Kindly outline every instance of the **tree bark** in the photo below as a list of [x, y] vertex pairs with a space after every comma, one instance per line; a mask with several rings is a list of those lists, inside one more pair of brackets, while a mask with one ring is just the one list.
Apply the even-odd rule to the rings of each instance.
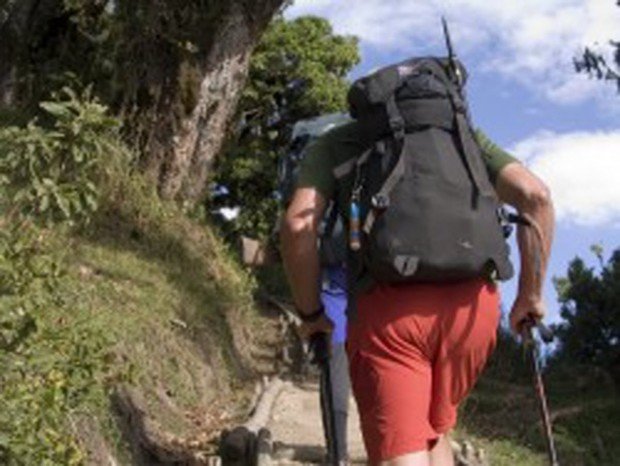
[[246, 79], [252, 51], [271, 18], [285, 0], [266, 0], [253, 2], [234, 1], [229, 3], [229, 7], [212, 38], [210, 47], [200, 71], [201, 77], [195, 105], [189, 114], [176, 123], [170, 121], [165, 131], [158, 130], [145, 149], [145, 169], [150, 176], [157, 179], [160, 193], [164, 198], [196, 203], [204, 194], [208, 177], [214, 160], [225, 140], [227, 127], [233, 116]]
[[[140, 153], [141, 167], [153, 181], [164, 198], [197, 203], [204, 194], [211, 166], [226, 137], [226, 129], [233, 116], [247, 76], [251, 53], [272, 17], [288, 0], [212, 0], [200, 2], [129, 0], [86, 0], [75, 9], [67, 9], [62, 0], [9, 0], [10, 16], [0, 23], [0, 107], [26, 106], [33, 107], [59, 84], [47, 78], [71, 71], [85, 84], [94, 83], [95, 94], [121, 117], [125, 136], [132, 147]], [[186, 12], [196, 8], [191, 18], [176, 15], [178, 8]], [[107, 22], [97, 20], [104, 16], [115, 26], [106, 28]], [[90, 25], [98, 25], [96, 31], [91, 31]]]
[[4, 6], [5, 17], [0, 25], [0, 108], [4, 107], [9, 108], [15, 105], [16, 92], [15, 91], [18, 71], [17, 63], [23, 54], [23, 50], [28, 48], [29, 42], [28, 32], [33, 25], [36, 12], [42, 2], [38, 0], [24, 0], [20, 2], [12, 1], [6, 2]]
[[[66, 56], [81, 56], [78, 51], [79, 47], [75, 39], [76, 26], [72, 20], [73, 10], [67, 9], [62, 0], [7, 0], [4, 5], [4, 13], [0, 27], [0, 108], [4, 107], [14, 110], [18, 108], [35, 108], [41, 99], [50, 97], [50, 91], [55, 90], [46, 79], [56, 78], [63, 72], [74, 70], [59, 65]], [[80, 61], [77, 66], [85, 67], [84, 61]]]

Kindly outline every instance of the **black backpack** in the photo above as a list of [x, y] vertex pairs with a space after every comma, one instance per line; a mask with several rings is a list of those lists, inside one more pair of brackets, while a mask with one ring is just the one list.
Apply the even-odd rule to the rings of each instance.
[[[306, 155], [308, 145], [317, 138], [335, 127], [351, 121], [350, 117], [343, 113], [333, 113], [297, 122], [294, 126], [288, 151], [278, 161], [278, 186], [277, 191], [283, 208], [288, 207], [296, 187], [301, 163]], [[325, 266], [341, 264], [347, 261], [347, 237], [341, 218], [338, 214], [334, 200], [330, 200], [320, 227], [319, 235], [320, 239], [319, 247], [321, 264]]]
[[358, 276], [368, 273], [377, 281], [390, 282], [421, 281], [449, 281], [481, 276], [492, 276], [504, 280], [512, 277], [513, 271], [500, 220], [498, 199], [489, 178], [473, 131], [461, 86], [466, 74], [464, 67], [455, 60], [431, 57], [410, 59], [379, 70], [354, 82], [348, 95], [351, 116], [357, 120], [371, 147], [359, 157], [335, 169], [335, 178], [354, 177], [351, 200], [350, 243], [354, 259], [353, 273]]

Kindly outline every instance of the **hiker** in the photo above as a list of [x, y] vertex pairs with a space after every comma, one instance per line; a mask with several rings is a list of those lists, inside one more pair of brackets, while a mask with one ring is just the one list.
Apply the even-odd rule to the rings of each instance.
[[[347, 431], [350, 388], [347, 357], [345, 352], [347, 298], [345, 265], [347, 254], [347, 242], [343, 225], [332, 206], [328, 206], [320, 223], [318, 238], [318, 248], [320, 268], [320, 300], [333, 327], [329, 337], [328, 353], [325, 361], [329, 375], [322, 369], [320, 383], [320, 401], [323, 429], [327, 451], [327, 464], [347, 464]], [[291, 147], [287, 154], [280, 160], [278, 190], [283, 205], [287, 207], [291, 200], [299, 172], [299, 166], [305, 157], [308, 145], [327, 131], [351, 120], [346, 114], [335, 113], [297, 122], [293, 128]]]
[[461, 64], [452, 60], [427, 58], [406, 61], [378, 71], [355, 82], [347, 96], [354, 120], [325, 133], [309, 146], [281, 232], [282, 254], [293, 297], [307, 336], [331, 331], [333, 326], [320, 299], [320, 265], [317, 250], [317, 232], [327, 204], [333, 200], [349, 232], [348, 270], [349, 294], [347, 349], [351, 382], [360, 415], [361, 428], [369, 461], [372, 465], [447, 466], [455, 464], [447, 433], [456, 425], [458, 406], [473, 386], [493, 350], [500, 318], [498, 281], [510, 278], [513, 272], [497, 209], [502, 201], [516, 210], [520, 271], [517, 294], [509, 316], [512, 329], [518, 333], [528, 319], [541, 320], [545, 314], [542, 287], [554, 230], [554, 212], [547, 187], [532, 172], [472, 127], [461, 88], [466, 74]]

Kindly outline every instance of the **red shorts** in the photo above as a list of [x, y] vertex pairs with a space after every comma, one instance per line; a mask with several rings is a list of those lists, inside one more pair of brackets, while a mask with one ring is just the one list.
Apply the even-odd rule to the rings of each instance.
[[445, 284], [378, 285], [370, 292], [357, 298], [357, 316], [349, 322], [347, 347], [349, 358], [352, 387], [358, 406], [365, 445], [371, 463], [392, 459], [401, 455], [431, 448], [439, 436], [452, 428], [456, 423], [458, 405], [472, 388], [494, 348], [499, 320], [499, 294], [495, 285], [481, 279], [464, 282]]

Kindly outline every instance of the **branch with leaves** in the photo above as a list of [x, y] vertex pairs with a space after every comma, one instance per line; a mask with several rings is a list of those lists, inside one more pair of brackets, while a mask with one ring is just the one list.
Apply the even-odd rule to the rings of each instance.
[[[600, 80], [610, 81], [615, 82], [619, 93], [620, 93], [620, 41], [610, 40], [609, 43], [613, 49], [612, 56], [613, 64], [609, 63], [602, 54], [595, 51], [591, 47], [586, 47], [582, 55], [573, 59], [575, 69], [577, 73], [585, 73]], [[617, 0], [615, 5], [620, 6], [620, 0]]]
[[600, 80], [613, 81], [616, 83], [618, 91], [620, 93], [620, 42], [610, 41], [611, 46], [615, 48], [613, 56], [615, 65], [610, 65], [601, 54], [596, 53], [590, 48], [586, 48], [581, 58], [575, 58], [574, 63], [575, 69], [577, 73], [585, 73]]

